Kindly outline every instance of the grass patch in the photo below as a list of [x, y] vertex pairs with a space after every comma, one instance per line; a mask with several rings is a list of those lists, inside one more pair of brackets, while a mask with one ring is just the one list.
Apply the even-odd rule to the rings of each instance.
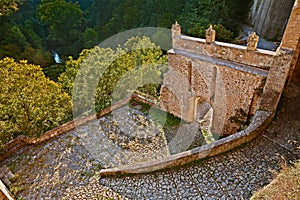
[[136, 105], [140, 105], [141, 107], [139, 110], [149, 117], [150, 114], [151, 118], [151, 119], [160, 124], [163, 125], [164, 128], [166, 128], [179, 125], [182, 123], [184, 123], [184, 121], [177, 117], [169, 113], [167, 113], [163, 111], [153, 107], [147, 104], [136, 101], [130, 101], [130, 107], [135, 107]]
[[293, 167], [283, 167], [283, 168], [275, 179], [268, 185], [261, 190], [256, 192], [251, 198], [251, 200], [256, 200], [260, 199], [267, 200], [275, 200], [292, 199], [296, 200], [296, 199], [300, 200], [300, 160], [298, 160]]
[[133, 100], [129, 102], [129, 106], [132, 108], [137, 109], [145, 115], [151, 118], [155, 124], [156, 126], [161, 127], [163, 128], [166, 139], [168, 143], [176, 136], [177, 131], [181, 124], [183, 124], [188, 123], [183, 120], [169, 113], [163, 111], [148, 104], [143, 103], [138, 101]]

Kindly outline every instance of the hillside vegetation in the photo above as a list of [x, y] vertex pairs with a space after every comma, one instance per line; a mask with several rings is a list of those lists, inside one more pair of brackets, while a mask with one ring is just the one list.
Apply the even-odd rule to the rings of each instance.
[[[31, 63], [38, 64], [45, 68], [55, 64], [52, 57], [55, 51], [65, 59], [69, 56], [77, 58], [82, 50], [91, 48], [111, 36], [126, 30], [141, 27], [156, 27], [171, 28], [171, 25], [177, 20], [182, 25], [183, 33], [199, 37], [204, 37], [204, 31], [210, 24], [214, 24], [217, 32], [217, 40], [231, 42], [238, 33], [236, 22], [245, 19], [250, 0], [243, 0], [242, 3], [237, 0], [153, 0], [52, 0], [43, 0], [21, 1], [15, 0], [13, 1], [1, 1], [0, 8], [1, 13], [0, 18], [0, 27], [1, 31], [0, 40], [0, 58], [11, 57], [18, 61], [24, 59], [28, 60]], [[56, 69], [60, 74], [61, 70], [52, 66], [50, 71]], [[44, 71], [51, 73], [46, 68]]]

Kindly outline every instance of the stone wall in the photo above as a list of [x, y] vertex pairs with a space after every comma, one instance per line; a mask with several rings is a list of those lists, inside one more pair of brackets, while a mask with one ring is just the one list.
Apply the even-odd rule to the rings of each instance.
[[300, 47], [299, 43], [300, 39], [300, 0], [296, 0], [293, 8], [282, 40], [280, 46], [277, 51], [277, 56], [273, 58], [272, 64], [273, 66], [270, 70], [263, 93], [262, 101], [260, 105], [261, 109], [272, 111], [276, 110], [278, 104], [285, 85], [287, 85], [293, 76], [293, 74], [298, 58], [299, 60]]
[[142, 96], [135, 93], [134, 93], [129, 97], [118, 102], [103, 110], [95, 115], [92, 115], [68, 122], [60, 126], [46, 132], [39, 137], [28, 138], [22, 135], [18, 137], [6, 144], [4, 146], [0, 153], [0, 161], [1, 161], [10, 156], [10, 155], [23, 148], [30, 145], [35, 145], [40, 144], [58, 136], [63, 134], [76, 128], [76, 127], [96, 119], [101, 117], [109, 113], [114, 110], [119, 108], [125, 105], [131, 100], [136, 100], [140, 102], [148, 104], [155, 107], [158, 107], [158, 102], [157, 102], [153, 99], [145, 97]]
[[[288, 77], [289, 75], [288, 84], [293, 77], [293, 73], [297, 65], [297, 61], [299, 63], [300, 45], [300, 1], [296, 0], [295, 4], [292, 11], [287, 28], [285, 32], [282, 40], [281, 47], [283, 49], [288, 49], [294, 51], [294, 56], [291, 63], [291, 67], [289, 73]], [[298, 66], [299, 68], [299, 64], [298, 63]]]
[[297, 46], [298, 40], [299, 42], [300, 28], [299, 24], [300, 22], [300, 1], [298, 0], [296, 0], [290, 16], [289, 21], [281, 43], [281, 48], [286, 48], [295, 50], [295, 49]]
[[13, 200], [15, 199], [10, 192], [6, 187], [2, 181], [0, 179], [0, 199], [3, 200]]
[[170, 53], [168, 58], [170, 67], [168, 72], [164, 76], [164, 84], [161, 89], [161, 93], [165, 94], [161, 96], [160, 101], [160, 105], [162, 109], [179, 117], [188, 121], [192, 121], [193, 119], [191, 114], [183, 111], [189, 110], [189, 106], [188, 101], [191, 96], [189, 91], [188, 72], [188, 65], [189, 65], [188, 61], [185, 57], [177, 56], [172, 56]]
[[[292, 75], [298, 59], [300, 50], [299, 44], [300, 32], [300, 11], [299, 0], [297, 0], [294, 6], [281, 44], [276, 52], [258, 49], [251, 50], [247, 47], [208, 40], [211, 35], [207, 35], [206, 40], [182, 35], [180, 26], [177, 22], [172, 28], [173, 49], [168, 52], [169, 60], [169, 71], [165, 74], [163, 84], [161, 91], [161, 99], [160, 104], [163, 109], [187, 121], [196, 121], [197, 104], [205, 102], [210, 104], [213, 109], [212, 132], [222, 135], [230, 135], [243, 128], [250, 122], [252, 116], [258, 109], [275, 112], [286, 82]], [[213, 30], [207, 30], [208, 34]]]
[[[247, 116], [252, 114], [257, 110], [260, 97], [258, 92], [262, 90], [268, 72], [266, 70], [256, 69], [235, 63], [225, 64], [223, 60], [210, 59], [202, 59], [191, 53], [186, 54], [184, 51], [171, 50], [168, 55], [169, 61], [169, 70], [164, 77], [164, 83], [161, 92], [161, 108], [189, 122], [196, 120], [197, 104], [200, 98], [200, 103], [209, 103], [212, 107], [214, 111], [212, 129], [213, 133], [222, 133], [222, 135], [228, 135], [236, 132], [248, 121]], [[189, 72], [191, 77], [189, 79]]]
[[180, 36], [173, 38], [173, 49], [180, 50], [200, 56], [207, 59], [211, 59], [204, 56], [208, 56], [214, 58], [221, 59], [225, 62], [230, 61], [238, 63], [241, 65], [245, 65], [250, 66], [261, 69], [269, 70], [272, 66], [272, 61], [277, 52], [259, 49], [255, 51], [250, 51], [246, 50], [247, 47], [239, 45], [232, 44], [220, 42], [217, 41], [210, 45], [205, 43], [205, 39], [196, 38], [187, 36], [180, 35]]

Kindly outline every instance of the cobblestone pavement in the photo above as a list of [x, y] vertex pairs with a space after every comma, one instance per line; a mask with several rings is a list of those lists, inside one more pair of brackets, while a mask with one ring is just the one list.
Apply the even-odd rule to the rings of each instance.
[[124, 178], [106, 178], [100, 179], [100, 183], [110, 188], [120, 194], [131, 199], [248, 199], [252, 196], [253, 192], [269, 183], [274, 178], [274, 170], [278, 171], [282, 163], [299, 158], [299, 156], [271, 141], [263, 136], [262, 136], [251, 143], [239, 149], [199, 162], [187, 167], [181, 167], [178, 169], [173, 169], [162, 172], [158, 172], [150, 174], [133, 176]]
[[[300, 157], [300, 97], [299, 88], [295, 87], [289, 90], [280, 105], [278, 114], [268, 128], [257, 138], [251, 142], [228, 152], [184, 166], [163, 171], [137, 175], [111, 178], [100, 178], [98, 174], [100, 163], [95, 159], [90, 159], [88, 150], [83, 146], [79, 146], [75, 149], [71, 146], [76, 144], [77, 137], [68, 134], [44, 144], [27, 150], [20, 156], [15, 156], [1, 165], [8, 167], [15, 176], [8, 181], [8, 185], [13, 192], [23, 199], [140, 199], [245, 199], [249, 199], [255, 191], [270, 183], [279, 169], [285, 164], [289, 164]], [[69, 140], [68, 144], [61, 141]]]

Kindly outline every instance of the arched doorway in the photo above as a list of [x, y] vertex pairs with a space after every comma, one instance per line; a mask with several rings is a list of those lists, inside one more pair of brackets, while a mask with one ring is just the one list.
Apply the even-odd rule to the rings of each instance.
[[201, 97], [197, 97], [195, 100], [194, 118], [194, 122], [195, 121], [199, 122], [199, 126], [206, 143], [210, 143], [215, 141], [215, 139], [212, 132], [212, 127], [213, 113], [213, 109], [211, 105], [207, 102], [202, 100]]

